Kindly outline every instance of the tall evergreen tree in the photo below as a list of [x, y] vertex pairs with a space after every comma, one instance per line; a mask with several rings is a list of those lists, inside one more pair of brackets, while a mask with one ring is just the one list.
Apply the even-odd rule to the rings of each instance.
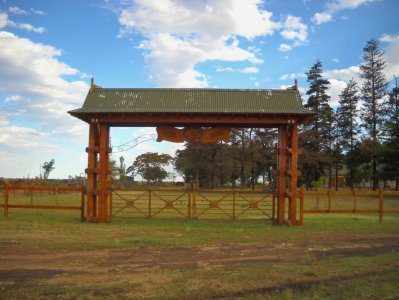
[[389, 99], [387, 102], [385, 107], [387, 118], [385, 125], [385, 129], [386, 141], [382, 150], [382, 161], [384, 165], [383, 168], [384, 174], [390, 179], [395, 179], [395, 189], [398, 190], [399, 188], [399, 89], [396, 81], [396, 84], [389, 94]]
[[352, 78], [348, 83], [345, 89], [340, 94], [339, 106], [337, 110], [338, 128], [338, 133], [341, 147], [346, 156], [345, 162], [349, 170], [348, 185], [353, 191], [354, 185], [355, 172], [357, 166], [355, 156], [354, 158], [355, 149], [360, 131], [357, 121], [359, 111], [357, 108], [360, 98], [356, 82]]
[[381, 134], [381, 126], [383, 123], [383, 118], [384, 116], [382, 106], [383, 99], [386, 94], [387, 83], [383, 71], [386, 64], [384, 58], [383, 59], [384, 52], [379, 49], [379, 41], [372, 39], [368, 41], [363, 49], [364, 54], [363, 55], [364, 63], [360, 66], [361, 76], [364, 80], [361, 90], [364, 108], [363, 119], [363, 125], [368, 133], [368, 137], [371, 141], [372, 149], [372, 171], [373, 191], [377, 188], [378, 184], [377, 163], [377, 148]]
[[316, 113], [317, 115], [314, 119], [310, 121], [308, 127], [313, 130], [318, 134], [320, 138], [325, 139], [329, 134], [327, 129], [332, 110], [329, 104], [330, 96], [325, 92], [328, 90], [330, 83], [329, 81], [323, 78], [322, 62], [318, 59], [316, 62], [306, 74], [307, 76], [307, 80], [309, 83], [309, 88], [307, 92], [308, 100], [304, 107]]
[[300, 156], [299, 164], [306, 182], [307, 189], [311, 187], [311, 182], [318, 180], [323, 173], [325, 168], [331, 164], [331, 160], [329, 154], [331, 154], [331, 143], [330, 139], [332, 130], [331, 123], [333, 115], [333, 111], [329, 104], [330, 96], [325, 92], [329, 89], [330, 82], [323, 78], [322, 62], [318, 59], [306, 75], [309, 83], [309, 88], [307, 92], [308, 99], [304, 106], [311, 111], [316, 113], [316, 116], [305, 126], [300, 138], [300, 145], [303, 150], [303, 155]]

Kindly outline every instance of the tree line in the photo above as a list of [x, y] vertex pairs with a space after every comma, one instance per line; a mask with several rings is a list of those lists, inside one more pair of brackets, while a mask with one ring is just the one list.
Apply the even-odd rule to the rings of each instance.
[[[309, 87], [302, 100], [306, 108], [317, 114], [312, 120], [300, 128], [299, 145], [302, 150], [298, 163], [302, 175], [297, 180], [308, 189], [318, 188], [324, 178], [328, 178], [327, 187], [338, 189], [338, 174], [345, 174], [345, 185], [353, 190], [365, 182], [370, 182], [373, 190], [379, 188], [381, 180], [385, 185], [387, 180], [394, 180], [396, 190], [399, 183], [399, 90], [395, 76], [392, 88], [384, 74], [386, 62], [378, 41], [371, 38], [363, 49], [363, 62], [360, 67], [360, 75], [362, 82], [358, 83], [352, 78], [340, 93], [337, 107], [331, 107], [332, 98], [327, 94], [331, 84], [323, 75], [322, 62], [318, 59], [306, 74]], [[169, 175], [164, 168], [169, 164], [173, 165], [174, 170], [182, 176], [185, 182], [194, 183], [201, 187], [213, 188], [228, 185], [232, 187], [254, 187], [260, 179], [264, 183], [273, 181], [276, 164], [275, 150], [277, 142], [277, 130], [265, 128], [234, 128], [231, 132], [231, 141], [227, 143], [208, 144], [198, 143], [186, 143], [184, 149], [176, 152], [174, 158], [167, 154], [145, 153], [137, 157], [128, 168], [125, 164], [122, 156], [118, 167], [116, 161], [112, 162], [115, 174], [123, 181], [130, 173], [133, 177], [139, 175], [149, 182], [160, 182]]]

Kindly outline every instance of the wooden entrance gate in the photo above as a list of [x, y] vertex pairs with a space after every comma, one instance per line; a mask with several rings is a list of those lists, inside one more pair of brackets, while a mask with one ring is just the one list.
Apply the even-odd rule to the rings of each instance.
[[274, 219], [275, 207], [275, 199], [272, 192], [258, 191], [234, 190], [213, 190], [191, 189], [149, 189], [145, 190], [135, 189], [112, 189], [109, 194], [109, 209], [110, 217], [114, 217], [169, 218], [206, 219], [244, 219], [248, 220], [261, 219], [270, 220]]
[[[297, 84], [288, 89], [282, 90], [183, 89], [105, 89], [95, 85], [92, 79], [91, 87], [82, 108], [68, 112], [89, 124], [89, 144], [86, 150], [88, 154], [87, 173], [88, 182], [87, 197], [87, 220], [93, 222], [110, 222], [108, 197], [109, 155], [112, 151], [110, 147], [110, 127], [156, 127], [158, 132], [158, 140], [198, 142], [215, 142], [228, 139], [228, 129], [233, 128], [279, 128], [277, 152], [278, 160], [276, 176], [278, 176], [275, 224], [298, 224], [296, 213], [297, 189], [297, 180], [299, 173], [297, 169], [298, 147], [298, 127], [312, 118], [314, 114], [303, 107]], [[204, 203], [209, 206], [202, 210], [200, 216], [210, 211], [215, 210], [233, 218], [238, 216], [223, 208], [220, 201], [203, 197]], [[179, 200], [172, 202], [158, 195], [161, 205], [156, 213], [160, 214], [167, 211], [179, 211], [176, 206]], [[244, 210], [243, 214], [251, 210], [258, 211], [260, 202], [244, 200], [248, 205]], [[286, 216], [286, 199], [288, 199], [288, 220]], [[153, 216], [152, 207], [150, 203], [151, 212], [147, 216]], [[148, 192], [150, 201], [152, 201], [152, 194]], [[131, 205], [135, 207], [136, 199]]]

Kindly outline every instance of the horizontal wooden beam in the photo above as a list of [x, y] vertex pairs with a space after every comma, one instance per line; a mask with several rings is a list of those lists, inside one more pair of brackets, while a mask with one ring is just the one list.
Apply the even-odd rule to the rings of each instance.
[[63, 206], [45, 205], [32, 205], [14, 204], [10, 204], [9, 203], [8, 208], [21, 208], [40, 209], [46, 209], [65, 210], [81, 210], [81, 207], [79, 206]]
[[46, 187], [26, 186], [7, 186], [8, 190], [13, 190], [18, 191], [16, 190], [23, 191], [51, 191], [55, 192], [68, 191], [72, 191], [81, 192], [83, 188], [79, 187]]
[[142, 113], [138, 114], [132, 113], [98, 113], [85, 115], [79, 114], [73, 115], [89, 123], [93, 118], [100, 123], [105, 123], [114, 127], [125, 127], [130, 126], [135, 127], [148, 126], [152, 127], [163, 126], [170, 126], [181, 127], [194, 126], [211, 127], [215, 126], [238, 127], [277, 127], [281, 125], [292, 124], [301, 124], [305, 116], [293, 114], [264, 114], [260, 113], [254, 114], [227, 114], [189, 113]]

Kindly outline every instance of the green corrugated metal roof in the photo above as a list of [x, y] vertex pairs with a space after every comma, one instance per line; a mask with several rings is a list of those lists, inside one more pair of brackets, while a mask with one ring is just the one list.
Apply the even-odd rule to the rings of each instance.
[[303, 107], [299, 94], [296, 90], [250, 90], [228, 89], [132, 89], [99, 88], [96, 87], [89, 92], [83, 105], [82, 108], [70, 111], [71, 114], [100, 113], [213, 113], [261, 113], [312, 114]]

